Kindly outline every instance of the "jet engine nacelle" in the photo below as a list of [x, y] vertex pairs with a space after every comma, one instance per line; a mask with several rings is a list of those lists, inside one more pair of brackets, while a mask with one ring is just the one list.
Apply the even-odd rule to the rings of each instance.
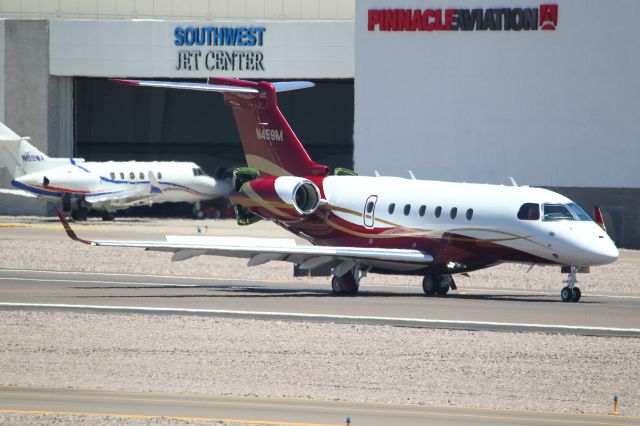
[[275, 189], [278, 195], [284, 202], [293, 206], [298, 213], [305, 215], [310, 214], [316, 211], [320, 204], [321, 197], [319, 188], [310, 180], [302, 178], [290, 176], [276, 177], [275, 184]]
[[289, 176], [260, 178], [244, 183], [237, 194], [231, 196], [233, 203], [242, 205], [262, 215], [287, 217], [308, 215], [314, 213], [321, 203], [321, 194], [319, 188], [311, 180], [299, 177]]

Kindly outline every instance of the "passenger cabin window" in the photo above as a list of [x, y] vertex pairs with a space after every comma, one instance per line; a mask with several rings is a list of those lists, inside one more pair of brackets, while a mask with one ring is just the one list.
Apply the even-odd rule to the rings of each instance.
[[393, 214], [395, 209], [395, 203], [391, 203], [388, 207], [388, 210], [389, 214]]
[[457, 207], [453, 207], [450, 211], [450, 217], [451, 219], [455, 219], [457, 215]]
[[143, 172], [140, 172], [139, 174], [139, 178], [142, 180], [144, 180], [145, 176]]
[[439, 218], [441, 216], [442, 208], [441, 206], [437, 206], [435, 209], [434, 213], [436, 218]]
[[419, 216], [423, 217], [425, 215], [426, 211], [426, 207], [427, 206], [423, 205], [421, 207], [420, 205], [419, 212]]
[[110, 172], [110, 178], [113, 180], [115, 180], [116, 176], [114, 172]]
[[411, 205], [410, 204], [406, 204], [404, 207], [403, 211], [405, 216], [408, 216], [409, 214], [411, 209]]
[[517, 215], [518, 219], [523, 220], [540, 220], [540, 208], [539, 204], [533, 203], [524, 203], [520, 208]]
[[124, 172], [120, 172], [120, 177], [123, 181], [125, 179], [125, 175]]
[[157, 173], [157, 178], [160, 179], [162, 179], [162, 173], [160, 172]]
[[470, 208], [466, 211], [466, 218], [467, 220], [471, 220], [473, 216], [473, 210], [474, 209]]
[[135, 175], [134, 172], [130, 172], [129, 175], [130, 180], [131, 180], [135, 179]]

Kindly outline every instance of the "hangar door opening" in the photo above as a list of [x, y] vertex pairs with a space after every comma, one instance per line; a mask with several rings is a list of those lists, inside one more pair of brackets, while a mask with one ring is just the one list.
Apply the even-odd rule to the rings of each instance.
[[[194, 161], [213, 177], [220, 168], [232, 169], [245, 164], [244, 157], [234, 119], [229, 107], [224, 104], [222, 94], [136, 87], [117, 84], [105, 79], [89, 78], [74, 78], [74, 105], [75, 127], [74, 155], [93, 161]], [[339, 80], [314, 80], [316, 87], [297, 91], [278, 93], [278, 102], [281, 110], [312, 158], [317, 162], [332, 167], [353, 167], [354, 83], [353, 79]]]

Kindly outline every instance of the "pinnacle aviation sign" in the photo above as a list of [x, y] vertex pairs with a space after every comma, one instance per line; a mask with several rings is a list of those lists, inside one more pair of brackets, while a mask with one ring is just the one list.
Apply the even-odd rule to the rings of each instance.
[[509, 31], [556, 30], [558, 23], [558, 4], [542, 4], [536, 7], [452, 9], [368, 9], [368, 31]]

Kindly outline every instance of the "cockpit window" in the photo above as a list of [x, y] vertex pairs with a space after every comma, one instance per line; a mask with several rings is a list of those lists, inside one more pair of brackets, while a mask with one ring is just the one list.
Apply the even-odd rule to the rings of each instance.
[[517, 215], [518, 219], [523, 220], [540, 220], [540, 208], [539, 204], [535, 203], [524, 203], [520, 208]]
[[574, 216], [569, 209], [567, 205], [559, 204], [544, 204], [543, 207], [544, 213], [543, 220], [546, 221], [571, 220], [571, 221], [576, 220]]
[[578, 205], [575, 203], [571, 203], [567, 204], [567, 206], [571, 211], [573, 213], [577, 220], [582, 221], [590, 221], [592, 220], [588, 214]]
[[194, 176], [204, 176], [207, 174], [202, 170], [204, 169], [198, 168], [192, 168]]

